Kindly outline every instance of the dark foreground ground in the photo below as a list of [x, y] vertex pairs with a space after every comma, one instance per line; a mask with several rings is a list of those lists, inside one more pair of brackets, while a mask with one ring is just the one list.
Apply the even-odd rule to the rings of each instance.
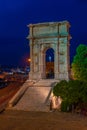
[[55, 112], [34, 112], [18, 111], [11, 110], [7, 110], [3, 112], [0, 115], [0, 130], [87, 130], [87, 117], [86, 117], [80, 115], [67, 113]]

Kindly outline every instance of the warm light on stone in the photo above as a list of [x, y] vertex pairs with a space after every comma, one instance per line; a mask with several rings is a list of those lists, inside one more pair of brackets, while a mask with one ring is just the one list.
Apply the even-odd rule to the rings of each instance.
[[54, 22], [44, 23], [34, 24], [30, 24], [30, 26], [28, 26], [30, 31], [30, 33], [27, 38], [28, 38], [30, 42], [29, 41], [30, 49], [30, 59], [33, 59], [29, 61], [30, 63], [30, 68], [29, 79], [31, 80], [35, 80], [46, 79], [46, 51], [50, 48], [52, 48], [54, 51], [54, 79], [57, 80], [69, 80], [70, 62], [69, 56], [70, 58], [69, 49], [70, 41], [69, 26], [66, 26], [70, 24], [69, 23], [68, 21], [64, 21], [60, 22]]

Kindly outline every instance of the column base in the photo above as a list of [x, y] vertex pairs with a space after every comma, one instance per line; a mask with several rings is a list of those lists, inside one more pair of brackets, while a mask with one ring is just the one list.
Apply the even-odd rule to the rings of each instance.
[[34, 80], [45, 79], [46, 77], [44, 73], [38, 72], [30, 72], [29, 74], [29, 78], [30, 80]]
[[58, 72], [56, 73], [55, 74], [54, 79], [58, 80], [56, 79], [61, 80], [67, 80], [68, 82], [69, 78], [69, 73], [68, 72], [62, 73]]
[[69, 73], [67, 72], [63, 73], [59, 73], [59, 80], [65, 80], [69, 81]]

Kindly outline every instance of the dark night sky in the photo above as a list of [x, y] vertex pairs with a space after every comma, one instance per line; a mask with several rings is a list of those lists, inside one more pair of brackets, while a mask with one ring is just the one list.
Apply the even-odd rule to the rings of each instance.
[[0, 0], [0, 64], [3, 65], [3, 64], [8, 65], [17, 65], [21, 64], [28, 55], [29, 53], [28, 40], [26, 40], [26, 38], [28, 34], [28, 30], [27, 25], [30, 23], [50, 22], [60, 21], [67, 20], [69, 21], [71, 25], [70, 32], [72, 39], [70, 43], [71, 45], [71, 60], [75, 54], [75, 50], [76, 48], [79, 44], [87, 44], [87, 0], [43, 0]]

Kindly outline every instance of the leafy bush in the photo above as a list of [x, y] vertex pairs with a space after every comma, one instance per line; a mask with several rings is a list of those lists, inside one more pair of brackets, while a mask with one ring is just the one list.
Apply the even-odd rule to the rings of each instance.
[[67, 81], [63, 80], [62, 81], [55, 86], [54, 85], [53, 92], [55, 96], [61, 96], [61, 98], [64, 98], [67, 92], [67, 83], [68, 85]]
[[83, 82], [78, 80], [70, 80], [69, 82], [62, 80], [64, 81], [60, 81], [60, 83], [59, 83], [55, 86], [54, 86], [53, 90], [53, 94], [56, 96], [60, 96], [63, 100], [61, 108], [62, 109], [60, 110], [67, 111], [67, 107], [69, 107], [73, 105], [77, 106], [76, 105], [78, 104], [87, 103], [87, 82]]
[[61, 106], [61, 111], [66, 112], [70, 111], [69, 110], [69, 103], [66, 101], [62, 101]]

